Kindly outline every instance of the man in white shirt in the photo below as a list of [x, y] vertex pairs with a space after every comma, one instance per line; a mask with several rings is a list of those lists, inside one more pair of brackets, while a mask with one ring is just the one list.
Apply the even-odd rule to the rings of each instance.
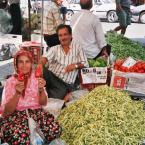
[[66, 94], [71, 91], [75, 89], [75, 82], [78, 74], [78, 70], [79, 68], [83, 68], [84, 66], [88, 66], [87, 59], [83, 51], [81, 46], [79, 44], [72, 40], [72, 31], [70, 26], [61, 24], [57, 29], [57, 33], [60, 41], [60, 45], [56, 45], [56, 46], [50, 48], [45, 56], [45, 58], [41, 58], [41, 64], [45, 64], [44, 61], [46, 61], [46, 57], [47, 59], [48, 65], [48, 69], [47, 70], [44, 66], [43, 71], [43, 76], [46, 81], [46, 89], [49, 97], [52, 98], [56, 98], [63, 99]]
[[92, 7], [92, 0], [80, 0], [80, 4], [82, 9], [81, 11], [77, 13], [72, 16], [71, 22], [70, 24], [73, 30], [73, 39], [82, 45], [83, 48], [87, 56], [87, 58], [95, 58], [99, 55], [104, 55], [107, 57], [109, 52], [106, 46], [107, 44], [105, 40], [105, 38], [102, 27], [101, 23], [98, 17], [90, 12], [90, 10]]

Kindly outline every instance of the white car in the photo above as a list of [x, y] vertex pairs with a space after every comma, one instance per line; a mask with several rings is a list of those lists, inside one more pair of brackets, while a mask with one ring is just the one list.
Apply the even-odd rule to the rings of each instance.
[[[108, 22], [115, 22], [119, 19], [118, 18], [116, 14], [116, 5], [114, 1], [112, 0], [93, 0], [93, 6], [90, 11], [94, 14], [98, 16], [101, 19], [107, 19]], [[131, 10], [132, 16], [131, 20], [134, 22], [138, 22], [145, 23], [145, 3], [144, 5], [136, 6], [132, 6], [131, 4]], [[73, 3], [70, 3], [67, 7], [68, 10], [67, 11], [66, 19], [69, 20], [70, 20], [73, 14], [78, 11], [82, 9], [81, 8], [79, 4], [79, 0], [73, 0]]]
[[95, 5], [91, 10], [92, 13], [96, 15], [101, 19], [107, 19], [109, 23], [110, 22], [115, 22], [119, 19], [118, 18], [116, 14], [116, 4], [113, 2], [111, 3], [107, 1], [104, 2], [106, 3], [101, 3], [99, 6]]
[[[103, 18], [108, 18], [106, 19], [110, 22], [115, 22], [118, 18], [116, 14], [115, 9], [116, 8], [115, 4], [113, 0], [93, 0], [93, 6], [90, 11], [94, 14], [98, 16], [98, 17], [102, 19]], [[72, 16], [74, 13], [79, 11], [80, 9], [81, 11], [80, 3], [79, 5], [80, 1], [78, 0], [73, 0], [69, 2], [69, 5], [67, 5], [67, 10], [66, 19], [69, 20], [70, 20]]]
[[145, 4], [139, 6], [135, 6], [132, 10], [132, 21], [144, 23], [145, 25]]

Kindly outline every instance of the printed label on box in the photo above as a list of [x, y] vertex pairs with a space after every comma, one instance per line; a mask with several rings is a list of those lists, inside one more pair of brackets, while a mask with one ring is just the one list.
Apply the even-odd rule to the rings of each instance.
[[81, 69], [82, 84], [98, 83], [106, 83], [107, 77], [107, 67], [96, 67], [92, 68], [85, 68]]
[[113, 87], [125, 90], [131, 91], [137, 93], [145, 94], [145, 74], [135, 73], [127, 73], [114, 70], [112, 76], [111, 82], [111, 86], [113, 86]]

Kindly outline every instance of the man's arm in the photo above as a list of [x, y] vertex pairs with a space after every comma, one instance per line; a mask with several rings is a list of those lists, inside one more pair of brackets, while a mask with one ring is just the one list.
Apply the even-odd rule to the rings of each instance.
[[73, 64], [68, 65], [65, 70], [65, 72], [69, 72], [75, 70], [76, 69], [80, 69], [84, 67], [88, 67], [89, 66], [88, 63], [87, 58], [83, 50], [82, 49], [82, 48], [79, 44], [77, 50], [78, 48], [78, 58], [75, 59], [79, 61], [78, 62]]
[[107, 44], [106, 39], [105, 41], [105, 36], [103, 32], [102, 26], [100, 21], [99, 18], [96, 18], [95, 24], [94, 22], [93, 25], [95, 32], [95, 36], [98, 47], [99, 50], [100, 48], [100, 52], [103, 51], [103, 50]]
[[53, 16], [55, 20], [56, 26], [56, 27], [59, 26], [59, 25], [64, 23], [61, 17], [59, 9], [55, 9], [57, 8], [53, 9]]

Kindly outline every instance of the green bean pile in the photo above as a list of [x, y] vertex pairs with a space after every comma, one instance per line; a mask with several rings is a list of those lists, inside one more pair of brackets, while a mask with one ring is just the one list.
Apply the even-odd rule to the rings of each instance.
[[87, 95], [83, 97], [79, 100], [67, 108], [63, 110], [58, 118], [59, 123], [61, 124], [63, 130], [61, 137], [68, 145], [137, 145], [141, 144], [145, 137], [145, 112], [143, 109], [143, 102], [133, 101], [130, 98], [127, 93], [119, 91], [107, 86], [101, 86], [96, 88]]
[[129, 39], [123, 36], [116, 33], [108, 33], [106, 38], [109, 45], [110, 44], [112, 46], [112, 50], [113, 54], [118, 58], [116, 59], [125, 59], [129, 57], [130, 56], [134, 58], [144, 60], [145, 62], [145, 48], [143, 48], [141, 44], [138, 43], [140, 42], [136, 42]]

